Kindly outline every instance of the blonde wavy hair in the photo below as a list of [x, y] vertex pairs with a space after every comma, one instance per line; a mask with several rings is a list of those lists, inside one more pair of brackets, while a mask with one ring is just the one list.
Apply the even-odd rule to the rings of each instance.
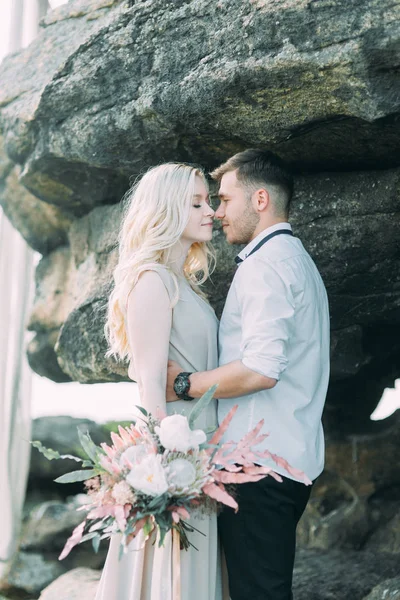
[[[200, 176], [208, 190], [208, 185], [202, 169], [182, 163], [166, 163], [150, 169], [127, 193], [123, 199], [126, 204], [119, 234], [119, 256], [117, 265], [113, 273], [114, 286], [107, 303], [107, 315], [104, 331], [109, 348], [105, 356], [123, 360], [129, 357], [130, 352], [126, 330], [126, 310], [128, 295], [136, 284], [141, 273], [150, 267], [164, 265], [170, 272], [174, 280], [176, 292], [170, 307], [174, 307], [179, 298], [178, 277], [180, 273], [171, 258], [171, 249], [180, 239], [189, 220], [193, 196], [195, 192], [195, 177]], [[192, 244], [183, 268], [185, 277], [195, 292], [206, 299], [199, 286], [207, 280], [215, 265], [215, 250], [210, 242], [197, 242]]]

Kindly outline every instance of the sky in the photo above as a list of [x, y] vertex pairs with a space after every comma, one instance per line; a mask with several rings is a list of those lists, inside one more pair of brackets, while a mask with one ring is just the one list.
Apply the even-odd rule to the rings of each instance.
[[[45, 378], [33, 373], [32, 390], [32, 418], [48, 415], [66, 414], [78, 417], [88, 417], [100, 422], [108, 420], [122, 420], [129, 419], [134, 405], [139, 402], [136, 384], [132, 382], [113, 384], [97, 384], [93, 385], [75, 383], [57, 384]], [[395, 388], [386, 389], [379, 404], [371, 416], [373, 420], [383, 419], [390, 415], [396, 408], [400, 408], [400, 379], [396, 381]], [[9, 42], [8, 35], [10, 23], [10, 13], [13, 0], [0, 0], [0, 62], [7, 52]], [[53, 9], [64, 3], [68, 0], [49, 0]], [[26, 7], [33, 0], [24, 0]], [[28, 44], [25, 34], [24, 36], [24, 45]], [[35, 256], [39, 259], [40, 255]]]

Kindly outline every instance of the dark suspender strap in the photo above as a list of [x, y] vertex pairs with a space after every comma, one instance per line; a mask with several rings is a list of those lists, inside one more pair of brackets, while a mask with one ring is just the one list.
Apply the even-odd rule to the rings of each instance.
[[[246, 258], [255, 252], [271, 239], [279, 235], [284, 235], [284, 234], [288, 235], [293, 236], [293, 232], [291, 230], [285, 229], [280, 229], [282, 230], [277, 230], [268, 235], [259, 242], [252, 250], [248, 255]], [[240, 264], [244, 260], [237, 256], [236, 255], [235, 260], [236, 264]]]

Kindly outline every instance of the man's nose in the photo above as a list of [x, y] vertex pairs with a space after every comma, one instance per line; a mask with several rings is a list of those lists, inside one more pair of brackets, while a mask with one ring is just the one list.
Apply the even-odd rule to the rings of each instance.
[[220, 204], [216, 211], [215, 212], [215, 218], [220, 219], [224, 218], [224, 215], [223, 206], [221, 202]]

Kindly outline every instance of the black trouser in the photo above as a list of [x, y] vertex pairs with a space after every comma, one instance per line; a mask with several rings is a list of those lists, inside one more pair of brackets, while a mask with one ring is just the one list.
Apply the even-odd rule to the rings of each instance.
[[238, 485], [236, 499], [239, 505], [239, 510], [236, 514], [228, 507], [224, 507], [219, 519], [219, 532], [224, 550], [228, 569], [230, 594], [231, 600], [290, 600], [292, 596], [292, 578], [295, 553], [296, 527], [309, 499], [311, 487], [287, 478], [281, 483], [268, 476], [258, 482]]

